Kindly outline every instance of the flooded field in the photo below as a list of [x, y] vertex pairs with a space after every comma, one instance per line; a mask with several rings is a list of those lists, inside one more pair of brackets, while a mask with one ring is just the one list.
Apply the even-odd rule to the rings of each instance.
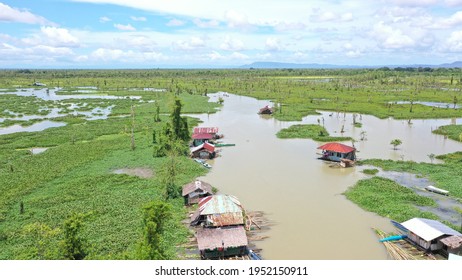
[[[339, 132], [344, 125], [344, 135], [359, 139], [361, 131], [366, 131], [366, 141], [355, 142], [360, 158], [400, 159], [430, 162], [429, 153], [440, 154], [454, 152], [462, 148], [461, 144], [430, 132], [438, 126], [454, 123], [460, 123], [461, 119], [447, 120], [412, 120], [410, 125], [407, 121], [388, 119], [380, 119], [370, 116], [362, 116], [356, 119], [363, 124], [361, 128], [354, 127], [352, 123], [353, 114], [339, 114], [321, 111], [321, 115], [305, 117], [302, 122], [281, 122], [269, 117], [257, 115], [258, 109], [271, 103], [246, 97], [229, 94], [225, 96], [223, 109], [215, 114], [198, 115], [203, 122], [201, 126], [217, 126], [225, 136], [223, 143], [237, 144], [235, 147], [221, 147], [220, 157], [211, 162], [213, 168], [203, 179], [219, 189], [223, 193], [232, 194], [238, 197], [245, 208], [251, 211], [264, 211], [275, 224], [267, 235], [271, 237], [258, 243], [264, 259], [388, 259], [384, 247], [380, 244], [371, 228], [376, 227], [386, 231], [394, 230], [388, 220], [372, 213], [366, 212], [345, 198], [342, 194], [347, 188], [367, 176], [355, 168], [333, 168], [327, 163], [317, 159], [317, 148], [321, 143], [305, 139], [278, 139], [275, 135], [280, 129], [288, 127], [293, 124], [322, 122], [331, 135], [343, 135]], [[397, 151], [393, 150], [390, 141], [396, 138], [402, 139], [403, 143]], [[217, 99], [216, 93], [210, 100]]]
[[[9, 110], [4, 110], [12, 117], [0, 117], [0, 135], [5, 134], [9, 134], [17, 132], [30, 132], [41, 131], [48, 128], [66, 125], [64, 122], [57, 122], [49, 119], [51, 119], [68, 115], [78, 116], [82, 116], [87, 120], [92, 120], [107, 119], [115, 105], [99, 106], [88, 109], [84, 108], [89, 105], [83, 102], [77, 103], [79, 100], [92, 99], [102, 99], [106, 100], [123, 99], [127, 98], [140, 100], [142, 96], [132, 96], [128, 97], [96, 94], [95, 87], [79, 87], [79, 91], [73, 91], [68, 93], [78, 93], [84, 92], [89, 94], [75, 94], [59, 95], [60, 88], [48, 89], [36, 89], [30, 88], [13, 91], [1, 92], [0, 94], [8, 94], [27, 97], [35, 97], [47, 101], [55, 102], [57, 106], [62, 108], [41, 108], [40, 110], [49, 112], [43, 115], [32, 114], [34, 115], [24, 115], [19, 112], [13, 112]], [[15, 121], [21, 121], [40, 120], [32, 125], [24, 126], [18, 124], [2, 127], [2, 123], [6, 120]]]

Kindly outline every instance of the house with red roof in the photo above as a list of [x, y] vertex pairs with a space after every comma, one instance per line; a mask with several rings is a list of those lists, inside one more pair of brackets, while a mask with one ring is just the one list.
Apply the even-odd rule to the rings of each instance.
[[331, 143], [327, 143], [317, 148], [322, 150], [322, 155], [320, 159], [338, 162], [350, 162], [348, 161], [354, 162], [356, 159], [356, 154], [355, 156], [356, 149], [353, 147], [348, 146], [340, 143], [333, 142]]

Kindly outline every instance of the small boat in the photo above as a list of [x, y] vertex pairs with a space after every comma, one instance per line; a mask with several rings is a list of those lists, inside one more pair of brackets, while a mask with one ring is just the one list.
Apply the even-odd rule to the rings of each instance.
[[397, 229], [403, 233], [407, 233], [410, 231], [400, 223], [396, 221], [392, 220], [391, 221], [391, 222]]
[[193, 160], [200, 164], [206, 168], [210, 169], [212, 166], [205, 161], [206, 160], [198, 159], [197, 158]]
[[391, 236], [383, 238], [378, 241], [382, 242], [393, 241], [404, 239], [407, 238], [407, 235], [393, 235], [395, 236]]
[[251, 260], [264, 260], [260, 257], [262, 256], [260, 256], [250, 249], [248, 250], [248, 254]]
[[198, 162], [196, 163], [204, 164], [205, 161], [200, 159], [196, 159], [198, 158], [194, 159], [194, 161]]
[[449, 191], [445, 190], [432, 186], [429, 186], [425, 187], [425, 190], [436, 193], [444, 195], [448, 195], [449, 193]]
[[237, 144], [229, 144], [221, 143], [217, 143], [216, 142], [215, 147], [223, 147], [230, 146], [234, 146]]

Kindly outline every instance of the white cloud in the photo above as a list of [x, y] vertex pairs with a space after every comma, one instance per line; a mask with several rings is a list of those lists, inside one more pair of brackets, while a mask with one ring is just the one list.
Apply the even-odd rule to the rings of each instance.
[[250, 57], [248, 55], [240, 53], [241, 52], [233, 52], [231, 55], [231, 59], [244, 60], [248, 60]]
[[239, 51], [243, 49], [244, 48], [244, 44], [241, 40], [237, 39], [234, 39], [229, 36], [226, 36], [226, 37], [222, 44], [220, 44], [220, 49], [228, 51]]
[[138, 52], [131, 50], [126, 51], [119, 49], [115, 49], [99, 48], [93, 52], [87, 57], [81, 56], [77, 57], [81, 59], [86, 59], [90, 61], [116, 62], [132, 63], [136, 63], [150, 61], [162, 61], [168, 58], [161, 53], [153, 52]]
[[306, 26], [304, 23], [300, 22], [280, 22], [276, 24], [275, 25], [274, 27], [276, 31], [282, 32], [289, 31], [294, 31], [303, 30], [307, 27]]
[[399, 49], [404, 48], [411, 47], [415, 45], [415, 41], [409, 36], [405, 34], [403, 34], [402, 30], [394, 28], [390, 26], [386, 25], [382, 22], [377, 23], [379, 24], [374, 25], [373, 30], [372, 36], [377, 40], [381, 47], [388, 49]]
[[46, 45], [54, 47], [67, 47], [76, 48], [80, 46], [79, 40], [74, 36], [68, 30], [64, 28], [60, 28], [49, 26], [42, 26], [39, 33], [32, 35], [31, 37], [23, 38], [21, 42], [29, 46], [42, 45]]
[[134, 21], [144, 21], [142, 22], [147, 21], [146, 17], [139, 17], [131, 16], [130, 18]]
[[446, 42], [447, 44], [446, 48], [450, 51], [453, 52], [461, 52], [462, 50], [462, 31], [453, 31], [450, 36], [447, 40]]
[[436, 4], [438, 4], [439, 0], [386, 0], [382, 2], [385, 2], [387, 5], [387, 2], [399, 6], [409, 6], [413, 7], [428, 6]]
[[174, 43], [174, 49], [188, 51], [200, 49], [205, 47], [205, 42], [202, 38], [198, 37], [192, 37], [187, 41], [183, 40], [179, 40], [175, 42]]
[[100, 17], [99, 21], [102, 23], [105, 23], [111, 21], [111, 19], [105, 16], [101, 17]]
[[200, 19], [196, 18], [194, 20], [193, 18], [193, 23], [197, 26], [201, 28], [211, 28], [218, 27], [220, 23], [218, 22], [220, 21], [214, 20], [204, 21]]
[[130, 24], [125, 25], [119, 24], [114, 24], [114, 27], [118, 29], [118, 30], [125, 31], [134, 31], [137, 29], [135, 28]]
[[31, 24], [54, 25], [56, 25], [43, 17], [30, 13], [32, 12], [26, 11], [22, 11], [2, 3], [0, 3], [0, 22], [15, 22]]
[[279, 39], [274, 37], [269, 37], [268, 39], [267, 37], [265, 44], [265, 48], [270, 51], [279, 51], [283, 49], [281, 43]]
[[172, 19], [165, 25], [170, 26], [183, 26], [185, 23], [186, 22], [176, 19]]
[[218, 60], [226, 58], [218, 52], [217, 51], [213, 51], [207, 55], [208, 58], [212, 60]]
[[234, 10], [229, 10], [225, 12], [225, 18], [227, 22], [229, 27], [234, 28], [243, 29], [247, 29], [251, 26], [246, 15], [244, 13], [240, 13]]
[[71, 47], [78, 47], [79, 45], [79, 41], [77, 38], [70, 34], [69, 30], [65, 29], [66, 28], [48, 27], [41, 27], [41, 31], [42, 33], [48, 40], [52, 45], [57, 46], [64, 47], [62, 46]]

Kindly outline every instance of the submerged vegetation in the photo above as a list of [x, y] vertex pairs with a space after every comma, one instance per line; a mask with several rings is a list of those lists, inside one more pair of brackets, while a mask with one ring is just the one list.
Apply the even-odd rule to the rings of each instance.
[[388, 218], [399, 221], [404, 221], [415, 217], [419, 217], [432, 219], [436, 219], [438, 217], [432, 213], [419, 211], [415, 206], [433, 206], [436, 204], [432, 199], [420, 196], [416, 194], [411, 190], [400, 185], [391, 180], [379, 177], [374, 177], [370, 179], [360, 180], [356, 185], [345, 192], [346, 197], [359, 205], [366, 210], [371, 211]]
[[337, 137], [329, 136], [329, 134], [325, 128], [319, 125], [311, 124], [306, 125], [293, 125], [288, 128], [283, 129], [277, 133], [277, 137], [282, 138], [303, 138], [312, 139], [316, 141], [322, 142], [339, 141], [344, 141], [351, 140], [351, 137]]
[[[186, 113], [214, 113], [219, 105], [208, 101], [207, 94], [222, 91], [273, 101], [276, 105], [273, 116], [278, 120], [294, 121], [320, 110], [342, 113], [349, 112], [409, 120], [419, 118], [462, 118], [460, 106], [462, 82], [459, 69], [383, 69], [327, 70], [290, 69], [270, 70], [243, 69], [233, 70], [0, 70], [0, 117], [0, 129], [16, 124], [29, 125], [45, 120], [64, 122], [66, 126], [51, 128], [38, 132], [25, 132], [0, 135], [0, 259], [176, 259], [181, 253], [178, 245], [187, 239], [189, 232], [181, 223], [185, 216], [183, 201], [179, 196], [179, 187], [204, 174], [205, 170], [185, 156], [189, 128], [197, 124], [196, 119], [180, 117], [176, 110]], [[360, 182], [346, 193], [347, 197], [368, 210], [400, 221], [412, 216], [434, 217], [411, 206], [432, 205], [431, 201], [418, 197], [391, 181], [375, 177]], [[454, 197], [462, 198], [461, 153], [435, 157], [446, 161], [442, 165], [399, 161], [367, 160], [364, 162], [387, 170], [405, 171], [426, 176], [449, 191]], [[278, 132], [279, 138], [310, 138], [316, 141], [344, 141], [350, 137], [331, 137], [319, 123], [293, 126]], [[26, 94], [36, 80], [52, 88], [60, 88], [56, 96], [75, 94], [75, 99], [48, 99]], [[462, 129], [460, 125], [440, 127], [436, 132], [461, 142]], [[153, 176], [147, 178], [113, 173], [120, 168], [132, 169], [141, 168], [152, 170]], [[87, 113], [94, 110], [99, 117], [103, 108], [109, 111], [102, 119], [90, 120]], [[34, 155], [28, 150], [34, 147], [48, 147], [45, 152]], [[436, 102], [448, 104], [442, 107], [429, 106], [422, 102]], [[99, 98], [79, 99], [87, 94], [97, 94]], [[354, 121], [354, 125], [359, 128], [362, 123]], [[45, 95], [48, 89], [41, 88]]]

